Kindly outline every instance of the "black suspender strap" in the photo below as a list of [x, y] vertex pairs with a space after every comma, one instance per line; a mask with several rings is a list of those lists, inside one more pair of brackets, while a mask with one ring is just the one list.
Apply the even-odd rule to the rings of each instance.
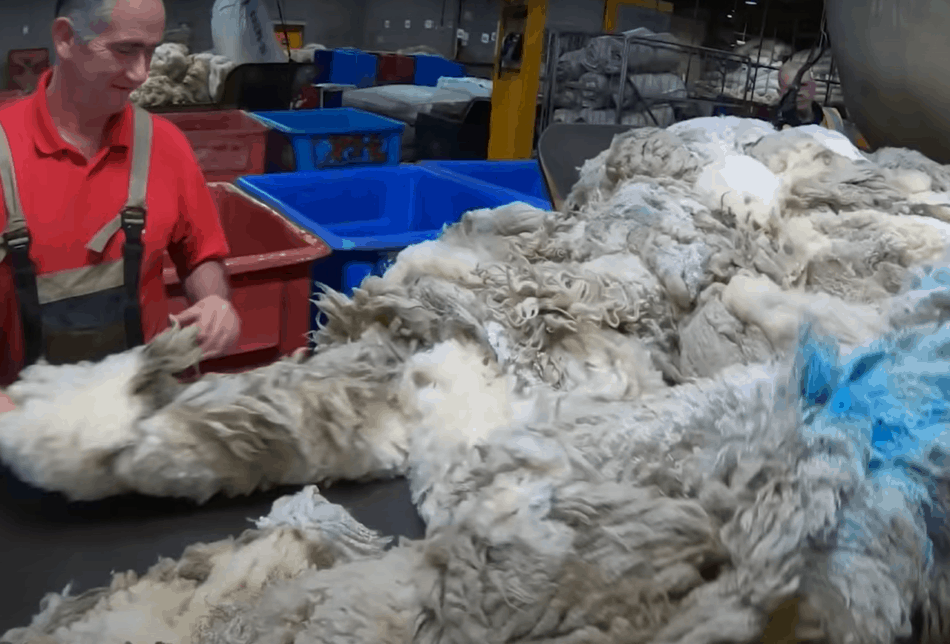
[[128, 346], [132, 347], [144, 344], [139, 288], [143, 253], [142, 234], [146, 221], [146, 194], [151, 152], [152, 123], [150, 114], [136, 106], [134, 110], [134, 130], [128, 199], [120, 214], [121, 224], [125, 237], [123, 255], [125, 288], [127, 293], [127, 304], [125, 314], [126, 335]]

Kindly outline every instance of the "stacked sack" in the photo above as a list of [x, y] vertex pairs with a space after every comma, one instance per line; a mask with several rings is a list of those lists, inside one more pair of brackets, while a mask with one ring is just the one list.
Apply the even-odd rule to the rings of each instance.
[[[832, 55], [829, 50], [817, 60], [810, 70], [816, 81], [817, 93], [816, 98], [820, 103], [841, 104], [844, 100], [837, 74], [832, 72]], [[815, 53], [811, 50], [802, 50], [792, 55], [791, 60], [803, 63], [810, 59]]]
[[792, 53], [792, 48], [785, 43], [772, 39], [753, 39], [735, 49], [733, 53], [747, 60], [739, 65], [718, 64], [703, 75], [702, 86], [704, 93], [710, 97], [724, 96], [763, 103], [776, 103], [780, 97], [779, 69], [783, 63]]
[[[221, 98], [227, 76], [237, 65], [228, 57], [210, 52], [191, 54], [187, 45], [183, 41], [187, 34], [183, 29], [179, 29], [174, 37], [176, 41], [170, 41], [168, 35], [165, 42], [158, 46], [153, 56], [147, 80], [131, 94], [130, 98], [134, 103], [146, 108], [179, 105], [217, 103]], [[326, 49], [322, 44], [310, 43], [299, 49], [291, 50], [290, 59], [301, 63], [312, 62], [315, 51]]]
[[[672, 47], [652, 45], [637, 41], [629, 43], [627, 72], [621, 96], [621, 76], [623, 69], [623, 39], [613, 36], [600, 36], [589, 41], [585, 47], [561, 55], [558, 61], [554, 118], [555, 122], [600, 124], [615, 122], [617, 106], [623, 108], [622, 123], [632, 125], [650, 125], [667, 126], [674, 121], [674, 109], [665, 101], [687, 97], [686, 86], [681, 77], [675, 73], [681, 62], [682, 52]], [[623, 32], [623, 36], [653, 40], [673, 45], [680, 44], [676, 37], [668, 33], [657, 34], [645, 27]]]

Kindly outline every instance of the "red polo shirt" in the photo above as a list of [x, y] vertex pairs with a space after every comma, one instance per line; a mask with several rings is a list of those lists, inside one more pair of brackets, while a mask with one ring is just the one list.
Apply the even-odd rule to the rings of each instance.
[[[9, 140], [22, 207], [33, 240], [31, 254], [39, 275], [121, 258], [124, 236], [120, 229], [100, 256], [84, 248], [94, 235], [119, 213], [127, 200], [132, 142], [132, 106], [128, 106], [108, 125], [102, 151], [89, 161], [62, 139], [49, 114], [45, 91], [52, 73], [49, 69], [40, 80], [36, 93], [0, 108], [0, 122]], [[165, 249], [185, 275], [205, 260], [227, 258], [229, 249], [214, 201], [185, 134], [167, 120], [153, 115], [153, 138], [146, 200], [148, 221], [143, 235], [144, 251], [140, 288], [144, 338], [146, 342], [168, 327], [168, 306], [162, 274]], [[0, 361], [0, 387], [9, 385], [21, 369], [23, 357], [22, 333], [9, 260], [0, 263], [0, 345], [5, 345]], [[6, 228], [6, 209], [0, 197], [0, 232]]]

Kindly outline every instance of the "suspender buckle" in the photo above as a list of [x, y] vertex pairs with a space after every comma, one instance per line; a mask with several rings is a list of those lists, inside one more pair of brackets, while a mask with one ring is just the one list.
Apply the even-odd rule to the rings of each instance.
[[136, 206], [129, 206], [123, 208], [121, 212], [121, 219], [124, 228], [127, 224], [133, 226], [144, 227], [146, 215], [146, 212], [144, 208]]
[[8, 249], [12, 251], [19, 251], [28, 250], [31, 244], [31, 236], [28, 230], [24, 228], [20, 231], [6, 232], [2, 234], [3, 239]]

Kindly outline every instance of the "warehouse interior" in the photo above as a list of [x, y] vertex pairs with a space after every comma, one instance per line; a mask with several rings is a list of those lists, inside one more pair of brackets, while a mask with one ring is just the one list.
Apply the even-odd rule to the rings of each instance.
[[[332, 0], [269, 0], [267, 4], [274, 20], [279, 20], [278, 5], [287, 22], [303, 24], [304, 40], [329, 47], [353, 47], [371, 50], [395, 51], [412, 46], [428, 46], [444, 56], [474, 65], [492, 65], [494, 58], [494, 41], [484, 43], [481, 34], [496, 31], [498, 6], [490, 0], [461, 0], [457, 2], [434, 0], [355, 0], [347, 2]], [[623, 30], [644, 26], [659, 32], [670, 31], [688, 43], [719, 48], [732, 47], [742, 38], [753, 39], [761, 33], [766, 0], [750, 5], [744, 0], [683, 0], [672, 4], [672, 12], [659, 11], [648, 2], [623, 4], [619, 16], [618, 29]], [[822, 6], [820, 1], [771, 0], [765, 17], [765, 35], [776, 37], [798, 49], [811, 46], [820, 29]], [[49, 26], [51, 21], [52, 3], [21, 3], [7, 2], [3, 8], [5, 20], [0, 27], [0, 38], [8, 50], [50, 48]], [[213, 0], [166, 0], [169, 29], [187, 25], [191, 32], [190, 50], [198, 52], [213, 48], [210, 22]], [[580, 0], [552, 0], [548, 4], [548, 28], [597, 33], [603, 28], [603, 3]], [[464, 40], [457, 37], [459, 28], [471, 36]], [[6, 79], [6, 57], [1, 61]]]
[[[0, 346], [0, 644], [946, 644], [950, 638], [950, 116], [950, 84], [943, 82], [950, 2], [940, 0], [87, 0], [68, 20], [107, 8], [111, 21], [84, 41], [76, 24], [58, 19], [58, 51], [110, 59], [99, 70], [53, 59], [53, 1], [0, 4], [0, 66]], [[126, 29], [133, 53], [113, 53], [109, 39]]]

